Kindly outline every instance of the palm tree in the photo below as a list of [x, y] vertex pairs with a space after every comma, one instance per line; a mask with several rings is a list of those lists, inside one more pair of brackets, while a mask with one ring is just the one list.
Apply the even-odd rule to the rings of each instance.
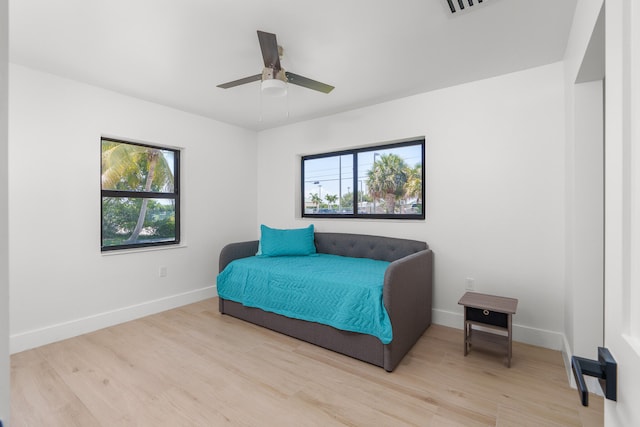
[[420, 198], [422, 194], [422, 164], [417, 164], [416, 166], [407, 170], [407, 181], [405, 185], [405, 198], [416, 198], [416, 204], [420, 204], [421, 200]]
[[322, 198], [316, 193], [310, 193], [311, 198], [311, 202], [316, 204], [316, 211], [318, 210], [322, 201]]
[[404, 188], [407, 181], [407, 166], [403, 159], [399, 156], [391, 153], [381, 155], [379, 160], [374, 162], [372, 169], [367, 172], [367, 186], [371, 195], [376, 199], [381, 198], [385, 199], [386, 210], [387, 214], [393, 214], [394, 212], [396, 198], [401, 197], [404, 193]]
[[334, 205], [338, 198], [338, 196], [337, 195], [333, 195], [327, 194], [325, 197], [325, 198], [329, 204], [330, 209], [333, 205]]
[[[153, 191], [157, 192], [172, 191], [174, 183], [174, 177], [168, 163], [161, 150], [155, 148], [112, 141], [103, 140], [102, 153], [102, 189], [147, 192]], [[136, 224], [130, 236], [124, 243], [131, 243], [137, 240], [144, 225], [149, 198], [142, 198], [140, 210]]]

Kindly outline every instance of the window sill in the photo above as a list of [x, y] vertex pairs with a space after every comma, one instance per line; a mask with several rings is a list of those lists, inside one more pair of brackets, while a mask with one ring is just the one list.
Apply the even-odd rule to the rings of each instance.
[[101, 252], [101, 256], [113, 256], [129, 254], [138, 253], [149, 252], [173, 250], [185, 248], [189, 247], [185, 244], [178, 244], [176, 245], [167, 245], [161, 246], [126, 249], [114, 250]]

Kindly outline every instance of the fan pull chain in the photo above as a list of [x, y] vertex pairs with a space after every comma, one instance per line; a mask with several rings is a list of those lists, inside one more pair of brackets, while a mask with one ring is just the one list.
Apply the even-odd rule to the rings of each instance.
[[261, 89], [260, 88], [260, 93], [259, 118], [259, 119], [260, 124], [263, 120], [263, 94]]
[[288, 120], [290, 116], [290, 106], [289, 108], [290, 102], [290, 92], [287, 87], [286, 98], [286, 119]]

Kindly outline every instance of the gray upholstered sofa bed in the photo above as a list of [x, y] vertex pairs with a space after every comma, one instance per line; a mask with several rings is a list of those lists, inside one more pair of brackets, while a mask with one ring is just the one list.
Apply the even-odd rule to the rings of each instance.
[[[314, 238], [317, 252], [344, 256], [377, 259], [391, 262], [385, 273], [383, 289], [383, 302], [391, 320], [393, 335], [393, 341], [386, 345], [374, 336], [339, 330], [327, 325], [290, 318], [220, 298], [219, 305], [220, 312], [370, 363], [392, 372], [431, 323], [432, 298], [433, 254], [425, 242], [377, 236], [341, 233], [317, 233]], [[222, 249], [219, 260], [220, 273], [232, 260], [254, 256], [258, 248], [258, 240], [228, 244]]]

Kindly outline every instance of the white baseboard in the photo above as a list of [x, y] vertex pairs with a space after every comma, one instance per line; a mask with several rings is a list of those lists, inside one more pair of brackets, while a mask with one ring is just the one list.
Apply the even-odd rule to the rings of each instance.
[[[559, 351], [564, 351], [565, 346], [564, 343], [566, 340], [563, 333], [536, 328], [513, 323], [513, 340], [515, 341]], [[433, 317], [433, 323], [459, 329], [463, 329], [464, 317], [462, 313], [448, 311], [437, 309], [433, 309], [432, 313]]]
[[[12, 354], [80, 335], [157, 313], [217, 296], [216, 286], [214, 285], [191, 291], [138, 304], [37, 329], [16, 334], [10, 336], [10, 350]], [[575, 388], [570, 362], [571, 356], [570, 347], [564, 334], [557, 332], [513, 324], [514, 341], [520, 342], [560, 351], [563, 355], [569, 383]], [[458, 329], [462, 329], [464, 320], [462, 313], [433, 309], [433, 323]]]
[[214, 285], [146, 302], [101, 313], [16, 334], [10, 336], [10, 350], [12, 354], [101, 329], [118, 324], [150, 315], [217, 296], [216, 286]]
[[563, 335], [563, 343], [562, 354], [566, 372], [567, 378], [569, 383], [572, 388], [576, 388], [575, 380], [572, 373], [571, 364], [572, 351], [566, 336]]

